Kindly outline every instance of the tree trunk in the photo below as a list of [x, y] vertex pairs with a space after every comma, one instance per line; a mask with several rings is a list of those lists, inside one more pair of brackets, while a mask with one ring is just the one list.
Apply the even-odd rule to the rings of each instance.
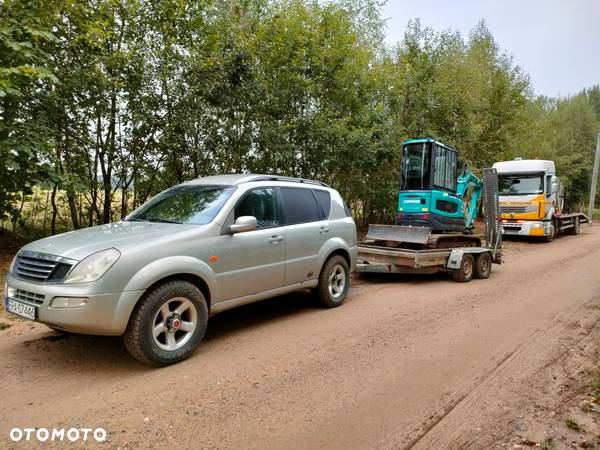
[[46, 197], [45, 205], [44, 207], [43, 226], [43, 231], [44, 235], [46, 234], [47, 218], [48, 208], [50, 196], [50, 192], [47, 192]]
[[58, 188], [58, 183], [55, 183], [51, 196], [52, 211], [51, 222], [51, 233], [52, 235], [56, 234], [56, 220], [58, 213], [58, 211], [56, 203], [56, 196]]
[[15, 237], [16, 235], [16, 227], [18, 220], [21, 215], [24, 206], [25, 198], [25, 194], [24, 190], [21, 194], [21, 200], [18, 212], [15, 213], [13, 218], [12, 225], [12, 232]]
[[77, 207], [75, 193], [72, 188], [67, 188], [67, 196], [71, 219], [74, 229], [79, 229], [80, 226]]

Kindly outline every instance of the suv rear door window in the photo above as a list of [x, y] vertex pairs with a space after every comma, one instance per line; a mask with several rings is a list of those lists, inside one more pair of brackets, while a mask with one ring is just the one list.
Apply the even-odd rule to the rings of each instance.
[[313, 191], [317, 200], [317, 202], [321, 211], [321, 219], [328, 219], [330, 214], [331, 206], [331, 200], [330, 193], [327, 191], [314, 189]]
[[234, 212], [235, 219], [242, 216], [254, 216], [257, 221], [257, 229], [279, 226], [281, 224], [279, 207], [277, 193], [274, 188], [262, 188], [252, 190], [246, 193], [242, 199], [238, 203], [235, 207]]
[[287, 225], [310, 222], [321, 220], [321, 212], [314, 195], [311, 189], [301, 188], [280, 188], [284, 207], [285, 219]]

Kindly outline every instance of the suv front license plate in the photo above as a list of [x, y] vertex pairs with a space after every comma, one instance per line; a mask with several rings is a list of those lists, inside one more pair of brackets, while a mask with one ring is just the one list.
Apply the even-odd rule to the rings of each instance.
[[36, 318], [36, 307], [22, 303], [10, 298], [8, 298], [6, 303], [6, 307], [7, 311], [11, 312], [20, 316], [28, 319], [35, 320]]

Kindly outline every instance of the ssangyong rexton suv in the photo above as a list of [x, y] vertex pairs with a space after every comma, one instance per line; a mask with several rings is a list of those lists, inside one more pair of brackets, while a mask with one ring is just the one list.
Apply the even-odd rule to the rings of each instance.
[[69, 232], [32, 242], [18, 251], [6, 277], [5, 304], [8, 311], [68, 332], [103, 335], [122, 335], [127, 348], [134, 357], [147, 364], [164, 365], [175, 363], [190, 355], [204, 337], [209, 316], [230, 308], [298, 290], [312, 289], [320, 304], [326, 307], [337, 307], [345, 301], [350, 285], [350, 273], [355, 264], [357, 251], [355, 225], [339, 193], [322, 183], [307, 180], [259, 175], [224, 175], [198, 179], [167, 189], [140, 207], [120, 222]]

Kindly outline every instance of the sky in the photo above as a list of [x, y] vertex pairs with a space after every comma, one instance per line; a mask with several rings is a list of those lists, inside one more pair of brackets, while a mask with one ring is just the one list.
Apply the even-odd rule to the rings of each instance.
[[386, 42], [393, 44], [401, 40], [410, 19], [419, 18], [422, 26], [427, 26], [438, 31], [448, 30], [459, 31], [465, 38], [481, 19], [485, 21], [500, 48], [513, 56], [515, 63], [528, 73], [536, 94], [556, 97], [575, 94], [584, 88], [600, 83], [600, 0], [438, 0], [389, 0], [384, 9], [384, 16], [387, 20]]

